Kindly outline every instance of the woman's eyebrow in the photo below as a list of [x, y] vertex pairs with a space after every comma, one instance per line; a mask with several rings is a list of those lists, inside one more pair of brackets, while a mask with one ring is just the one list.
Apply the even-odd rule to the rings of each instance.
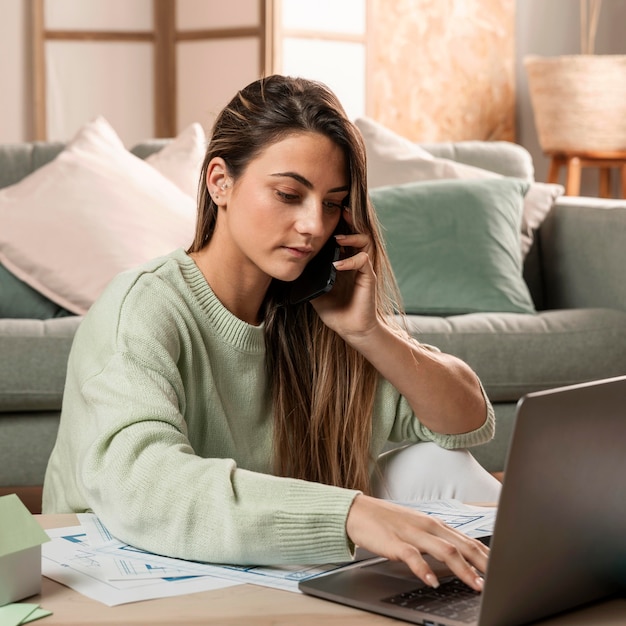
[[[308, 189], [313, 189], [313, 184], [307, 179], [301, 175], [295, 172], [279, 172], [270, 175], [276, 177], [288, 177], [292, 178], [303, 185]], [[335, 188], [329, 190], [328, 193], [335, 193], [340, 192], [349, 191], [348, 185]]]

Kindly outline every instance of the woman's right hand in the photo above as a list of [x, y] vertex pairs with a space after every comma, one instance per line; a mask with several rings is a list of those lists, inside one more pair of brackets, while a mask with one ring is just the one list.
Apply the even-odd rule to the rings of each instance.
[[486, 572], [489, 550], [482, 543], [459, 532], [433, 517], [412, 509], [383, 500], [364, 495], [358, 495], [354, 500], [347, 519], [346, 528], [349, 537], [356, 545], [394, 561], [402, 561], [426, 584], [432, 587], [437, 587], [439, 583], [434, 573], [421, 554], [426, 553], [447, 565], [454, 574], [474, 590], [481, 591], [483, 587], [483, 578], [480, 572]]

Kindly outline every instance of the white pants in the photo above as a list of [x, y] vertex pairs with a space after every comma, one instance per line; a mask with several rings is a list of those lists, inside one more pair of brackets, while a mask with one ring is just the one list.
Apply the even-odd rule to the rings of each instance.
[[480, 502], [494, 503], [498, 501], [501, 487], [500, 482], [484, 469], [467, 450], [447, 450], [429, 442], [410, 445], [384, 453], [378, 459], [379, 471], [375, 471], [372, 483], [372, 495], [381, 498], [407, 502], [420, 500], [457, 499], [465, 503]]

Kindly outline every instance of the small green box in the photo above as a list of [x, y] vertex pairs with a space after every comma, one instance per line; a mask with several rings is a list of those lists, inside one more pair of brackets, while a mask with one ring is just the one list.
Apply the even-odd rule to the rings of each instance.
[[0, 606], [17, 601], [41, 593], [41, 545], [49, 540], [48, 536], [21, 501], [15, 494], [0, 497]]

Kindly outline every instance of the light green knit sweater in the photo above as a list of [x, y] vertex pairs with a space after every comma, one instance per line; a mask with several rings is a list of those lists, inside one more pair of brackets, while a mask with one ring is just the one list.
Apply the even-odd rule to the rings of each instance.
[[[272, 410], [265, 365], [263, 327], [253, 327], [233, 316], [216, 298], [198, 268], [182, 249], [167, 256], [116, 277], [79, 326], [70, 356], [59, 433], [46, 473], [43, 508], [45, 513], [94, 511], [118, 539], [160, 554], [212, 562], [252, 564], [333, 562], [352, 558], [344, 523], [356, 491], [272, 476]], [[465, 447], [489, 440], [493, 432], [493, 411], [481, 429], [460, 436], [437, 436], [419, 423], [407, 403], [388, 382], [380, 380], [373, 422], [372, 455], [376, 459], [386, 441], [433, 440], [445, 447]]]

